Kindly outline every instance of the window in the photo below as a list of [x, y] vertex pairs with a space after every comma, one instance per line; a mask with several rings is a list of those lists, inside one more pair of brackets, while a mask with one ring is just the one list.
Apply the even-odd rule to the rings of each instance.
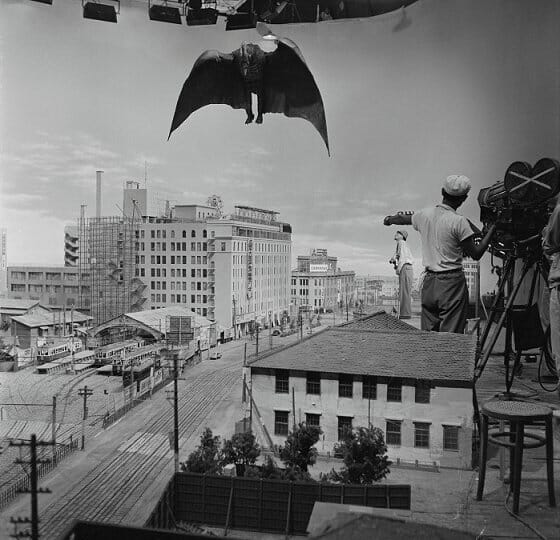
[[377, 389], [377, 382], [375, 377], [371, 376], [364, 376], [363, 379], [362, 391], [363, 389], [362, 395], [363, 399], [376, 399]]
[[274, 430], [275, 435], [288, 435], [288, 419], [289, 413], [286, 411], [275, 411], [275, 432]]
[[402, 398], [402, 381], [399, 379], [392, 379], [388, 382], [387, 389], [387, 402], [401, 402]]
[[322, 415], [318, 414], [306, 413], [306, 423], [308, 426], [312, 426], [320, 428], [320, 416]]
[[342, 416], [338, 416], [338, 439], [339, 441], [343, 439], [344, 435], [346, 432], [351, 430], [352, 428], [352, 417]]
[[430, 384], [424, 381], [420, 381], [416, 383], [415, 390], [415, 403], [421, 403], [425, 404], [430, 403]]
[[422, 422], [414, 422], [415, 436], [415, 442], [414, 446], [421, 448], [429, 448], [430, 430], [430, 424]]
[[351, 398], [353, 395], [353, 376], [349, 375], [339, 374], [339, 397], [346, 397]]
[[195, 230], [191, 230], [191, 237], [194, 238], [196, 237], [196, 232]]
[[320, 386], [320, 373], [312, 372], [307, 372], [306, 389], [306, 394], [313, 394], [320, 395], [321, 391]]
[[221, 251], [226, 251], [226, 242], [221, 242]]
[[401, 421], [391, 420], [386, 420], [386, 443], [392, 445], [401, 446]]
[[275, 393], [289, 393], [289, 372], [284, 370], [276, 370], [275, 375]]
[[443, 425], [443, 450], [449, 450], [456, 451], [459, 449], [458, 440], [459, 426], [449, 426]]

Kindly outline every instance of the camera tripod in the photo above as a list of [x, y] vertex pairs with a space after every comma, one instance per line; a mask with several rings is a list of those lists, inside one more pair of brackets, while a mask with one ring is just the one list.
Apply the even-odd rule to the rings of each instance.
[[[548, 277], [549, 263], [542, 253], [539, 234], [523, 240], [513, 243], [512, 248], [507, 250], [504, 255], [504, 261], [499, 281], [499, 288], [489, 313], [487, 322], [480, 340], [475, 365], [475, 383], [479, 380], [493, 351], [500, 333], [505, 328], [504, 364], [505, 370], [505, 396], [512, 397], [511, 388], [516, 371], [520, 365], [520, 360], [524, 350], [546, 346], [545, 335], [538, 319], [538, 315], [533, 308], [533, 303], [537, 279], [540, 275], [546, 283]], [[532, 316], [533, 322], [538, 323], [535, 327], [530, 339], [524, 339], [515, 335], [515, 351], [513, 342], [515, 315], [520, 313]], [[522, 304], [514, 304], [523, 281], [532, 268], [534, 271], [528, 300]], [[523, 261], [523, 266], [520, 275], [515, 278], [515, 267], [518, 260]], [[500, 308], [501, 301], [506, 301], [504, 307]], [[492, 325], [497, 322], [490, 337]], [[514, 363], [510, 365], [513, 357]]]

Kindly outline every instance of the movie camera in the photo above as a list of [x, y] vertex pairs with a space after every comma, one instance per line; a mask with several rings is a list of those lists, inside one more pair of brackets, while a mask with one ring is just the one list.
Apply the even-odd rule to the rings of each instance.
[[542, 230], [547, 223], [555, 203], [554, 198], [560, 190], [560, 163], [550, 158], [542, 158], [532, 168], [529, 163], [518, 161], [511, 164], [506, 171], [504, 180], [481, 190], [478, 197], [478, 201], [481, 211], [480, 218], [486, 229], [495, 224], [496, 230], [489, 248], [493, 254], [502, 258], [514, 250], [534, 250], [540, 247], [540, 237]]

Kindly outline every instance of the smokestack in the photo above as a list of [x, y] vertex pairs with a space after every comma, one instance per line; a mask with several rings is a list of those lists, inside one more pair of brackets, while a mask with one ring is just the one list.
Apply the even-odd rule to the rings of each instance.
[[99, 218], [101, 217], [101, 176], [104, 171], [99, 170], [97, 171], [96, 172], [96, 217]]

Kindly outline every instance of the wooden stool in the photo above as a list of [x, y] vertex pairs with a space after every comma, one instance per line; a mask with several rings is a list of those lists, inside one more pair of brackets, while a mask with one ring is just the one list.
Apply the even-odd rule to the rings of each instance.
[[[556, 506], [554, 489], [552, 411], [549, 407], [534, 402], [498, 400], [485, 403], [481, 410], [481, 441], [479, 475], [477, 495], [477, 500], [482, 500], [485, 478], [488, 442], [510, 448], [510, 490], [514, 493], [513, 512], [518, 515], [523, 453], [524, 449], [535, 448], [546, 445], [546, 457], [549, 503], [552, 508]], [[508, 421], [510, 425], [510, 431], [499, 431], [499, 427], [488, 431], [489, 418]], [[545, 436], [525, 432], [525, 426], [536, 422], [545, 422]], [[526, 437], [535, 442], [525, 442]], [[501, 440], [507, 436], [510, 440]]]

